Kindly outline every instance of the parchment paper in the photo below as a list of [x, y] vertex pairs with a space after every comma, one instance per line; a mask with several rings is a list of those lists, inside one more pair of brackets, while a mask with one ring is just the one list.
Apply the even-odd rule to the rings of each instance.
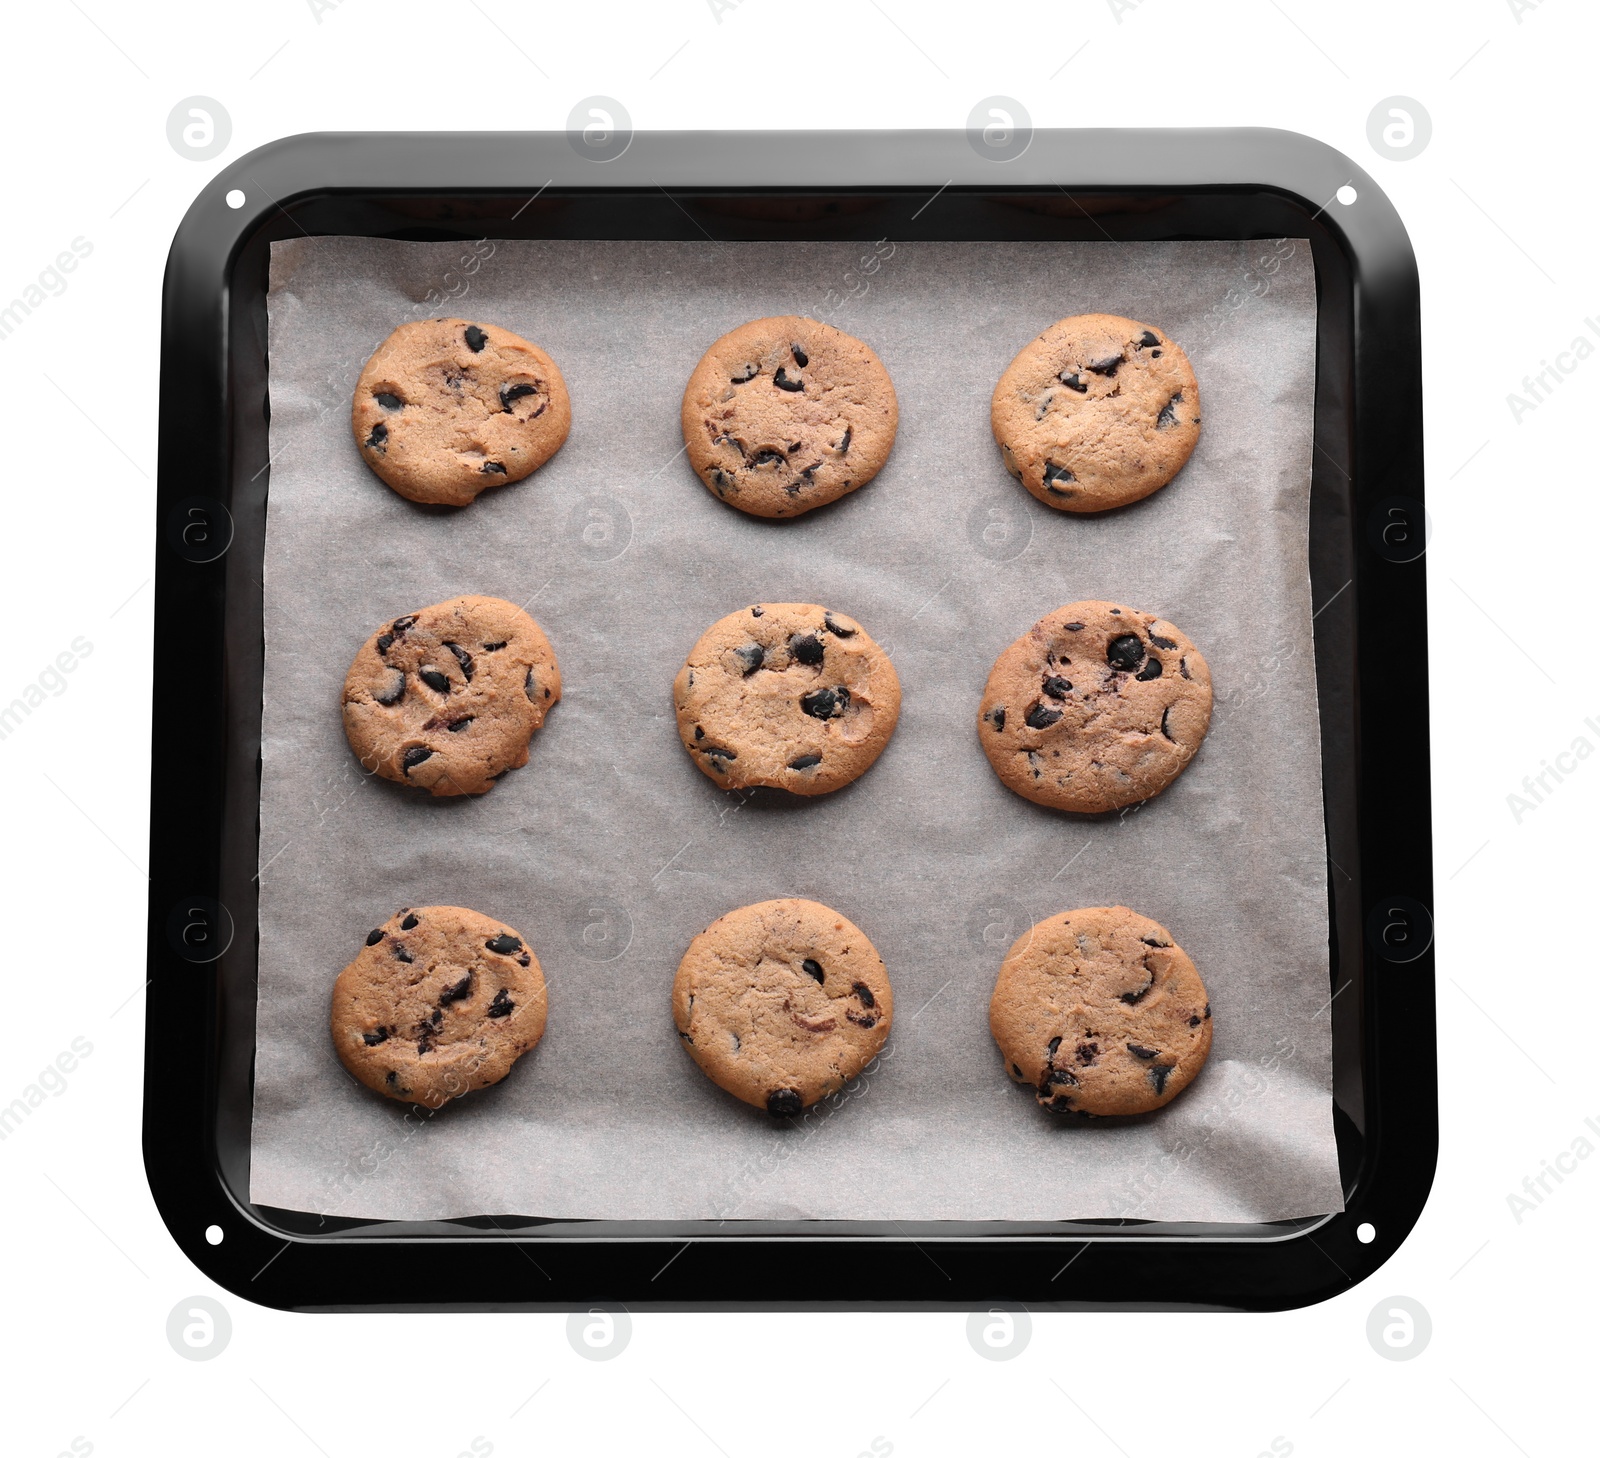
[[[267, 542], [260, 969], [251, 1195], [272, 1206], [358, 1217], [1065, 1219], [1273, 1220], [1341, 1209], [1331, 1115], [1325, 858], [1307, 560], [1315, 289], [1308, 247], [1302, 243], [868, 243], [504, 242], [432, 244], [315, 237], [273, 245], [270, 309], [271, 476]], [[1093, 821], [1033, 806], [998, 784], [973, 726], [981, 687], [997, 653], [1051, 608], [1088, 597], [1118, 600], [1176, 621], [1207, 654], [1218, 694], [1209, 740], [1176, 785], [1141, 808]], [[986, 1009], [1002, 953], [1031, 921], [1078, 905], [1129, 904], [1166, 925], [1199, 966], [1215, 1008], [1215, 1046], [1201, 1078], [1157, 1116], [1102, 1125], [1061, 1125], [1003, 1075]], [[897, 1007], [889, 1049], [845, 1094], [785, 1128], [709, 1084], [672, 1035], [668, 989], [687, 941], [728, 908], [786, 894], [820, 899], [860, 924], [886, 959]], [[893, 655], [904, 687], [903, 719], [880, 762], [854, 786], [812, 802], [721, 791], [693, 767], [676, 739], [669, 686], [689, 647], [717, 617], [760, 599], [815, 601], [857, 617]], [[681, 457], [680, 390], [705, 346], [739, 322], [788, 311], [822, 317], [871, 342], [896, 382], [902, 419], [891, 462], [875, 481], [841, 502], [786, 523], [753, 520], [714, 500]], [[551, 986], [548, 1034], [503, 1083], [432, 1115], [372, 1096], [341, 1070], [325, 1027], [331, 983], [370, 929], [402, 905], [465, 904], [505, 921], [531, 941]], [[439, 800], [361, 774], [340, 729], [340, 685], [356, 647], [385, 619], [466, 591], [525, 603], [555, 645], [566, 689], [523, 768], [480, 799]], [[1106, 311], [1160, 324], [1188, 350], [1202, 387], [1203, 437], [1178, 480], [1146, 502], [1090, 520], [1038, 506], [1004, 471], [987, 425], [992, 385], [1015, 352], [1061, 315]], [[571, 439], [537, 475], [454, 512], [410, 505], [364, 467], [347, 426], [351, 390], [365, 357], [401, 321], [448, 314], [494, 321], [543, 345], [561, 365], [574, 400]]]

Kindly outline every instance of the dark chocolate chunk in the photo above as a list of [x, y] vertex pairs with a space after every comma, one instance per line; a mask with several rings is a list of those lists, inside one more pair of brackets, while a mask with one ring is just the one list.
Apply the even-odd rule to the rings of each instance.
[[1081, 622], [1074, 622], [1063, 625], [1066, 631], [1081, 631], [1085, 625]]
[[1060, 1085], [1076, 1086], [1078, 1082], [1074, 1074], [1067, 1070], [1051, 1068], [1046, 1071], [1039, 1085], [1040, 1092], [1047, 1093], [1052, 1089]]
[[796, 1115], [802, 1111], [803, 1105], [801, 1096], [797, 1090], [784, 1088], [772, 1091], [767, 1095], [766, 1105], [768, 1112], [774, 1116], [785, 1117]]
[[1061, 384], [1067, 388], [1079, 393], [1087, 393], [1088, 386], [1081, 379], [1077, 372], [1063, 372], [1058, 377]]
[[1044, 729], [1060, 720], [1063, 716], [1061, 711], [1050, 708], [1041, 703], [1034, 703], [1024, 718], [1028, 727], [1038, 730]]
[[1124, 634], [1114, 639], [1108, 644], [1106, 656], [1108, 664], [1115, 669], [1129, 671], [1136, 669], [1146, 656], [1144, 647], [1138, 636], [1131, 634]]
[[[1137, 1005], [1149, 992], [1154, 983], [1154, 977], [1153, 972], [1148, 982], [1141, 988], [1136, 991], [1120, 994], [1120, 1000], [1129, 1005]], [[1150, 971], [1147, 965], [1146, 970]]]
[[805, 973], [821, 985], [824, 981], [824, 971], [820, 964], [812, 958], [803, 959], [802, 968]]
[[1071, 682], [1063, 677], [1059, 676], [1050, 676], [1044, 680], [1042, 687], [1045, 694], [1050, 697], [1061, 701], [1072, 688]]
[[366, 1046], [370, 1047], [380, 1045], [388, 1039], [391, 1031], [385, 1026], [379, 1026], [375, 1031], [364, 1033], [363, 1040]]
[[800, 706], [803, 712], [818, 719], [827, 719], [841, 714], [848, 708], [850, 696], [847, 688], [841, 686], [836, 689], [822, 688], [803, 695], [800, 700]]
[[1097, 1044], [1085, 1042], [1078, 1045], [1075, 1051], [1075, 1055], [1079, 1063], [1083, 1065], [1092, 1064], [1098, 1056], [1100, 1051]]
[[764, 650], [760, 645], [751, 643], [734, 650], [734, 656], [738, 659], [742, 666], [743, 675], [747, 677], [761, 668], [764, 660]]
[[749, 464], [754, 467], [770, 464], [782, 464], [785, 459], [785, 453], [770, 448], [757, 451], [750, 459]]
[[1188, 1018], [1188, 1026], [1193, 1027], [1200, 1026], [1203, 1020], [1200, 1016], [1196, 1015]]
[[390, 633], [386, 633], [379, 636], [376, 641], [375, 646], [380, 655], [386, 654], [388, 650], [392, 645], [394, 641], [394, 635]]
[[753, 606], [750, 611], [753, 617], [760, 618], [763, 614], [763, 609], [759, 606]]
[[397, 1073], [391, 1070], [386, 1074], [385, 1081], [387, 1085], [394, 1086], [397, 1084]]
[[841, 456], [847, 454], [853, 433], [853, 427], [847, 425], [847, 427], [837, 449]]
[[468, 997], [472, 991], [473, 977], [472, 971], [468, 971], [457, 983], [444, 989], [439, 996], [439, 1002], [441, 1006], [445, 1006]]
[[878, 1020], [876, 1015], [868, 1013], [858, 1014], [853, 1010], [847, 1009], [845, 1013], [846, 1020], [865, 1029], [869, 1029], [875, 1026]]
[[503, 410], [508, 413], [512, 413], [512, 406], [517, 400], [536, 393], [536, 386], [528, 383], [520, 383], [512, 384], [508, 383], [502, 385], [499, 392], [499, 398]]
[[399, 701], [403, 695], [405, 686], [405, 675], [398, 669], [389, 669], [386, 685], [372, 693], [373, 701], [388, 707]]
[[1052, 1061], [1062, 1041], [1062, 1037], [1058, 1035], [1052, 1038], [1047, 1046], [1047, 1060]]
[[1086, 366], [1090, 371], [1109, 378], [1115, 375], [1124, 359], [1123, 355], [1119, 354], [1093, 361], [1089, 361]]
[[1166, 650], [1170, 650], [1176, 648], [1177, 644], [1173, 641], [1162, 637], [1153, 632], [1149, 632], [1150, 642], [1157, 647]]
[[520, 940], [508, 932], [503, 932], [485, 942], [489, 951], [502, 955], [512, 955], [521, 952], [523, 948]]
[[403, 408], [403, 402], [399, 397], [389, 392], [377, 392], [375, 396], [376, 401], [383, 409], [393, 411]]
[[1172, 742], [1176, 742], [1175, 737], [1170, 733], [1169, 724], [1169, 718], [1171, 710], [1170, 705], [1163, 709], [1162, 717], [1160, 727], [1161, 734]]
[[1159, 1055], [1159, 1050], [1146, 1048], [1138, 1044], [1128, 1043], [1126, 1046], [1129, 1052], [1138, 1058], [1146, 1060], [1153, 1059]]
[[773, 384], [778, 388], [790, 392], [801, 392], [804, 387], [803, 380], [799, 378], [790, 379], [787, 375], [784, 367], [780, 366], [776, 371], [773, 378]]
[[702, 726], [697, 725], [695, 728], [695, 732], [694, 736], [697, 741], [704, 738], [704, 731]]
[[712, 467], [708, 473], [708, 481], [720, 496], [726, 494], [727, 490], [736, 488], [730, 476], [719, 467]]
[[1150, 330], [1145, 330], [1142, 334], [1135, 347], [1140, 348], [1153, 347], [1159, 345], [1160, 341], [1158, 337]]
[[417, 745], [409, 748], [405, 751], [402, 761], [403, 772], [408, 772], [432, 756], [433, 751], [425, 746]]
[[831, 612], [825, 611], [825, 627], [828, 632], [840, 638], [849, 638], [855, 636], [857, 630], [852, 628], [846, 628], [836, 622]]
[[875, 1006], [875, 999], [870, 989], [864, 984], [856, 981], [852, 986], [852, 991], [864, 1007], [869, 1008]]
[[380, 942], [384, 938], [384, 933], [381, 928], [372, 930], [368, 935], [366, 939], [365, 945], [370, 947]]
[[1045, 465], [1043, 476], [1043, 483], [1046, 489], [1056, 494], [1071, 495], [1061, 483], [1075, 482], [1075, 476], [1069, 468], [1050, 462]]
[[814, 767], [822, 761], [822, 755], [813, 753], [799, 756], [788, 763], [788, 768], [792, 770], [804, 770]]
[[800, 344], [796, 342], [791, 344], [791, 351], [795, 364], [803, 369], [809, 364], [808, 356]]
[[739, 373], [730, 376], [731, 382], [735, 385], [745, 383], [759, 375], [759, 367], [754, 363], [745, 363], [741, 368]]
[[466, 681], [471, 682], [474, 671], [474, 664], [471, 655], [459, 645], [453, 642], [446, 642], [444, 645], [458, 661]]
[[391, 625], [391, 631], [398, 636], [403, 635], [413, 627], [417, 620], [416, 615], [405, 615], [395, 620]]
[[492, 1019], [508, 1017], [517, 1005], [509, 999], [507, 989], [501, 988], [497, 992], [487, 1011], [487, 1016]]
[[994, 728], [998, 732], [1003, 731], [1006, 720], [1006, 710], [1004, 706], [999, 706], [991, 711], [990, 718]]
[[434, 668], [424, 668], [418, 671], [418, 676], [428, 687], [441, 694], [449, 694], [449, 680], [445, 674]]
[[401, 944], [397, 942], [392, 944], [392, 952], [396, 960], [406, 964], [411, 964], [415, 959], [408, 949]]
[[530, 701], [535, 701], [535, 686], [533, 669], [530, 666], [525, 676], [525, 694]]
[[702, 752], [709, 757], [716, 759], [726, 759], [730, 760], [738, 757], [736, 751], [722, 746], [706, 746]]
[[483, 330], [474, 324], [469, 324], [465, 331], [465, 342], [472, 352], [481, 352], [487, 343], [487, 336]]
[[1211, 1006], [1209, 1002], [1207, 1002], [1204, 1009], [1204, 1016], [1206, 1019], [1210, 1019], [1212, 1015], [1211, 1010]]
[[402, 921], [400, 929], [404, 931], [413, 929], [419, 924], [419, 920], [415, 914], [407, 914]]
[[1146, 1070], [1158, 1096], [1163, 1095], [1165, 1084], [1175, 1065], [1153, 1064]]
[[507, 640], [499, 641], [482, 644], [482, 651], [486, 653], [500, 650], [507, 646]]
[[1163, 669], [1160, 660], [1152, 655], [1148, 659], [1143, 667], [1136, 675], [1136, 681], [1147, 682], [1161, 677]]
[[1014, 1061], [1011, 1065], [1012, 1072], [1015, 1077], [1020, 1080], [1023, 1076], [1022, 1071]]
[[369, 436], [365, 442], [365, 446], [380, 453], [386, 453], [386, 442], [388, 434], [387, 427], [383, 422], [375, 424]]
[[501, 463], [494, 461], [485, 461], [480, 468], [480, 474], [496, 474], [507, 475], [506, 467]]
[[1171, 396], [1158, 414], [1156, 421], [1157, 429], [1167, 428], [1173, 426], [1177, 423], [1174, 407], [1182, 398], [1182, 392], [1180, 391]]
[[515, 958], [519, 965], [525, 968], [531, 966], [531, 955], [525, 952]]
[[808, 665], [817, 665], [823, 663], [824, 653], [824, 646], [821, 640], [813, 634], [796, 634], [791, 637], [788, 644], [791, 654], [797, 662]]

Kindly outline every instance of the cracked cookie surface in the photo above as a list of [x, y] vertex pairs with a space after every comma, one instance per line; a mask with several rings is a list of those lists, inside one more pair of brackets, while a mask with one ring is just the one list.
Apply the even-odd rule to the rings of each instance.
[[1011, 790], [1040, 804], [1071, 811], [1099, 813], [1150, 798], [1173, 782], [1197, 752], [1209, 728], [1212, 700], [1210, 670], [1198, 649], [1176, 627], [1150, 614], [1108, 602], [1084, 601], [1068, 604], [1046, 616], [999, 655], [985, 685], [977, 725], [980, 742], [999, 779]]
[[1040, 1105], [1055, 1112], [1102, 1116], [1147, 1113], [1171, 1101], [1194, 1079], [1207, 1059], [1212, 1041], [1211, 1008], [1203, 981], [1192, 962], [1162, 925], [1123, 906], [1078, 909], [1035, 924], [1014, 943], [1002, 964], [990, 1005], [990, 1026], [1009, 1076], [1032, 1088]]
[[777, 899], [745, 906], [721, 916], [691, 942], [677, 970], [672, 996], [673, 1020], [684, 1049], [713, 1083], [746, 1102], [779, 1116], [798, 1113], [853, 1080], [885, 1045], [893, 1018], [892, 990], [882, 958], [860, 929], [830, 907], [806, 899]]
[[567, 438], [571, 417], [569, 396], [559, 368], [541, 348], [497, 326], [447, 318], [402, 324], [375, 351], [361, 372], [352, 403], [351, 426], [363, 459], [394, 491], [418, 503], [468, 505], [485, 489], [524, 479], [553, 456]]
[[725, 788], [777, 787], [808, 796], [833, 791], [861, 776], [879, 756], [896, 728], [902, 694], [891, 659], [854, 619], [813, 604], [765, 603], [739, 610], [713, 624], [691, 650], [672, 687], [677, 726], [686, 751], [706, 776]]
[[721, 337], [705, 352], [689, 379], [682, 402], [682, 426], [688, 458], [697, 476], [716, 497], [747, 513], [770, 518], [794, 517], [860, 488], [882, 468], [893, 444], [898, 420], [897, 399], [887, 371], [869, 345], [831, 326], [796, 315], [754, 320]]
[[450, 1099], [502, 1080], [519, 1057], [539, 1043], [546, 1026], [547, 998], [540, 964], [517, 932], [473, 910], [451, 906], [404, 908], [367, 936], [365, 946], [336, 979], [332, 996], [329, 1027], [337, 1054], [349, 1072], [367, 1087], [384, 1096], [437, 1108]]
[[1100, 511], [1138, 501], [1171, 481], [1192, 454], [1200, 434], [1199, 391], [1185, 351], [1157, 328], [1117, 316], [1094, 314], [1068, 317], [1051, 326], [1013, 359], [998, 381], [991, 401], [991, 426], [1007, 469], [1035, 498], [1056, 509], [1075, 512]]
[[518, 607], [496, 597], [462, 596], [394, 619], [369, 637], [355, 656], [343, 687], [342, 715], [348, 742], [365, 770], [394, 781], [426, 789], [436, 796], [484, 794], [505, 773], [528, 763], [528, 743], [562, 693], [554, 651], [537, 623]]

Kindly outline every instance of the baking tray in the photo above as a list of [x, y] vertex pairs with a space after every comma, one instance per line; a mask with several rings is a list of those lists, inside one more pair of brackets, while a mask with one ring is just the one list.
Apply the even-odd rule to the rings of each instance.
[[[1399, 219], [1371, 179], [1334, 150], [1294, 134], [1262, 130], [1040, 131], [1004, 162], [962, 132], [640, 134], [603, 162], [565, 133], [319, 134], [278, 141], [223, 170], [197, 199], [174, 238], [163, 303], [155, 661], [184, 665], [154, 709], [144, 1147], [150, 1188], [177, 1242], [213, 1280], [265, 1305], [320, 1310], [824, 1307], [1281, 1309], [1326, 1298], [1376, 1270], [1416, 1221], [1431, 1182], [1437, 1147], [1428, 776], [1419, 308], [1415, 261]], [[248, 1184], [256, 990], [263, 557], [268, 484], [266, 328], [267, 251], [275, 240], [320, 233], [434, 241], [508, 238], [918, 241], [1308, 239], [1317, 271], [1317, 364], [1310, 541], [1327, 838], [1334, 1117], [1347, 1208], [1336, 1215], [1258, 1225], [1078, 1219], [1049, 1231], [988, 1221], [919, 1232], [861, 1222], [552, 1222], [500, 1214], [426, 1222], [335, 1220], [250, 1204]], [[792, 1245], [822, 1241], [836, 1259], [798, 1262]], [[422, 1243], [429, 1247], [427, 1293], [412, 1279]]]

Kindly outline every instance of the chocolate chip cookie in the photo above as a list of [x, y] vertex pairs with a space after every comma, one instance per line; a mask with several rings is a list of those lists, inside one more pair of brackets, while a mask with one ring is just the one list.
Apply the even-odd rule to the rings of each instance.
[[539, 1043], [546, 1025], [546, 988], [539, 963], [517, 933], [475, 911], [453, 906], [406, 907], [367, 935], [365, 946], [337, 978], [331, 999], [330, 1032], [343, 1065], [365, 1086], [387, 1097], [438, 1108], [448, 1100], [502, 1080], [519, 1057]]
[[460, 319], [437, 319], [400, 325], [376, 350], [361, 372], [352, 402], [352, 429], [364, 460], [393, 490], [415, 502], [461, 506], [471, 503], [484, 489], [524, 479], [553, 456], [567, 438], [571, 417], [569, 397], [560, 370], [542, 349], [499, 327]]
[[991, 400], [991, 425], [1008, 471], [1045, 505], [1072, 512], [1099, 511], [1137, 501], [1168, 483], [1189, 459], [1201, 432], [1197, 382], [1184, 351], [1157, 328], [1117, 316], [1092, 314], [1061, 319], [1020, 352], [1002, 374]]
[[803, 795], [820, 795], [852, 782], [876, 761], [894, 731], [900, 709], [900, 684], [891, 660], [855, 620], [813, 604], [765, 603], [742, 609], [714, 623], [691, 651], [673, 686], [679, 736], [694, 762], [711, 780], [726, 788], [777, 787]]
[[860, 1073], [885, 1045], [893, 1017], [892, 991], [883, 961], [865, 935], [844, 916], [812, 900], [780, 898], [746, 906], [721, 916], [692, 941], [678, 968], [673, 990], [673, 1019], [683, 1047], [711, 1080], [740, 1099], [776, 1115], [795, 1114], [841, 1088]]
[[897, 400], [889, 375], [875, 353], [862, 341], [818, 321], [794, 315], [754, 320], [726, 334], [707, 350], [690, 377], [682, 402], [682, 426], [688, 458], [697, 476], [716, 497], [750, 514], [772, 518], [793, 517], [860, 488], [882, 468], [893, 444], [898, 422]]
[[527, 764], [529, 741], [561, 694], [561, 680], [552, 648], [536, 621], [510, 603], [493, 597], [463, 596], [398, 617], [374, 633], [357, 653], [346, 678], [343, 693], [343, 719], [348, 741], [364, 768], [387, 779], [427, 789], [436, 796], [486, 793], [503, 774]]
[[1194, 1079], [1207, 1059], [1212, 1039], [1211, 1008], [1204, 985], [1192, 962], [1161, 925], [1123, 906], [1078, 909], [1036, 924], [1015, 943], [1002, 964], [990, 1006], [990, 1026], [1009, 1076], [1032, 1087], [1041, 1106], [1056, 1112], [1096, 1116], [1146, 1113], [1168, 1103]]
[[1209, 726], [1212, 703], [1210, 672], [1203, 656], [1179, 629], [1153, 615], [1106, 602], [1084, 601], [1066, 605], [1043, 618], [998, 657], [984, 689], [977, 724], [981, 745], [1002, 783], [1037, 804], [1096, 814], [1147, 799], [1170, 785], [1198, 751]]

